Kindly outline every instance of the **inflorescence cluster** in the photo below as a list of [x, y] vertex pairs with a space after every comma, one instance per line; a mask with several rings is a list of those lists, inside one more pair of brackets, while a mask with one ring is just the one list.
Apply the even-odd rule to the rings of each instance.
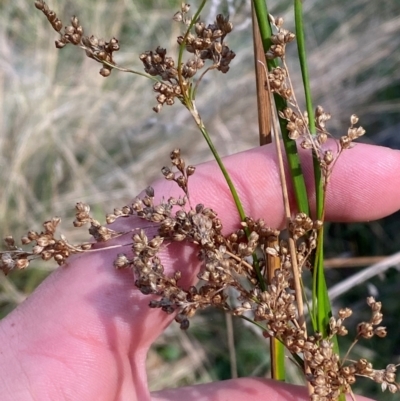
[[64, 48], [68, 43], [82, 48], [85, 50], [87, 57], [94, 59], [103, 64], [99, 74], [105, 77], [109, 76], [115, 63], [113, 59], [113, 52], [120, 50], [117, 38], [111, 38], [108, 42], [98, 38], [93, 35], [89, 36], [83, 36], [84, 30], [80, 24], [78, 18], [74, 16], [71, 19], [71, 25], [64, 27], [64, 33], [62, 33], [63, 24], [54, 11], [50, 10], [44, 0], [35, 0], [35, 7], [41, 11], [45, 15], [55, 31], [59, 33], [60, 39], [56, 40], [55, 44], [58, 49]]
[[320, 105], [315, 109], [315, 119], [316, 135], [311, 134], [309, 127], [309, 122], [307, 113], [301, 111], [298, 105], [292, 85], [286, 62], [286, 46], [295, 39], [295, 35], [291, 32], [283, 28], [283, 19], [270, 17], [271, 24], [276, 28], [277, 33], [271, 36], [271, 40], [272, 44], [266, 56], [269, 59], [280, 59], [281, 65], [274, 68], [269, 72], [267, 77], [268, 83], [267, 85], [271, 92], [277, 94], [287, 103], [287, 107], [278, 113], [280, 118], [287, 121], [286, 127], [288, 131], [289, 138], [298, 141], [300, 145], [303, 149], [312, 149], [318, 159], [325, 185], [329, 182], [330, 174], [335, 163], [342, 151], [351, 147], [353, 141], [364, 135], [365, 131], [363, 127], [354, 127], [358, 122], [358, 116], [352, 115], [350, 119], [350, 125], [347, 135], [342, 136], [337, 144], [334, 151], [327, 146], [327, 142], [330, 135], [326, 128], [326, 122], [330, 120], [331, 115], [324, 110]]
[[[207, 25], [199, 20], [194, 21], [188, 14], [190, 7], [187, 3], [182, 3], [181, 8], [174, 16], [175, 21], [183, 23], [186, 27], [186, 34], [178, 36], [177, 41], [191, 56], [186, 62], [182, 62], [180, 57], [176, 60], [167, 54], [167, 50], [157, 46], [155, 51], [144, 51], [139, 57], [143, 64], [145, 72], [152, 77], [156, 77], [157, 82], [153, 86], [153, 90], [158, 94], [156, 98], [158, 104], [152, 109], [158, 113], [164, 105], [174, 105], [176, 97], [185, 105], [192, 101], [193, 93], [197, 88], [203, 76], [209, 71], [214, 69], [224, 73], [228, 72], [230, 63], [236, 55], [224, 41], [226, 37], [232, 30], [233, 26], [229, 19], [220, 14], [216, 18], [215, 23]], [[118, 39], [112, 38], [108, 42], [93, 35], [84, 37], [84, 30], [77, 17], [71, 17], [71, 26], [66, 26], [62, 32], [63, 24], [54, 11], [50, 10], [44, 0], [35, 0], [35, 7], [43, 12], [55, 31], [61, 36], [55, 43], [57, 48], [61, 49], [68, 44], [78, 46], [85, 50], [87, 56], [101, 63], [100, 74], [105, 77], [109, 76], [113, 68], [117, 68], [123, 71], [136, 73], [136, 71], [118, 67], [113, 58], [113, 52], [120, 50]], [[212, 62], [204, 71], [193, 87], [193, 78], [197, 72], [205, 67], [207, 61]]]
[[154, 92], [158, 93], [157, 98], [158, 105], [153, 110], [159, 112], [164, 104], [173, 105], [177, 97], [184, 105], [190, 100], [193, 87], [193, 78], [197, 72], [205, 67], [207, 59], [212, 64], [206, 68], [196, 83], [196, 88], [206, 72], [215, 69], [224, 73], [228, 72], [230, 63], [236, 54], [224, 43], [225, 37], [232, 31], [233, 26], [229, 19], [220, 14], [216, 18], [215, 22], [206, 26], [203, 21], [195, 21], [187, 15], [191, 6], [182, 2], [181, 9], [174, 16], [174, 20], [183, 23], [186, 27], [186, 34], [177, 38], [177, 43], [192, 55], [185, 63], [181, 63], [166, 54], [166, 49], [159, 47], [154, 51], [146, 51], [139, 56], [143, 64], [145, 72], [152, 76], [160, 77], [160, 80], [153, 85]]

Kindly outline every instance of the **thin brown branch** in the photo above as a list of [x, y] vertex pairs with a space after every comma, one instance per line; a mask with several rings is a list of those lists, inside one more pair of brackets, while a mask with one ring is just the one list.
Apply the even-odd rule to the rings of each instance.
[[252, 2], [253, 13], [252, 14], [253, 39], [254, 49], [254, 59], [256, 82], [257, 101], [258, 111], [259, 133], [259, 141], [261, 146], [272, 142], [271, 137], [271, 102], [268, 93], [265, 88], [265, 84], [266, 76], [265, 71], [266, 61], [258, 25], [257, 19], [255, 15], [254, 7]]

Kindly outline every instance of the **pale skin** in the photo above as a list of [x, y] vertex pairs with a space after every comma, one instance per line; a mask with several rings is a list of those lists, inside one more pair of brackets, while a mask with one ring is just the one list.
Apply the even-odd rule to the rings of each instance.
[[[307, 400], [307, 391], [303, 388], [256, 378], [245, 378], [152, 393], [148, 391], [145, 368], [146, 354], [152, 343], [172, 321], [173, 317], [148, 307], [149, 297], [141, 294], [134, 286], [132, 271], [116, 271], [111, 265], [120, 249], [101, 250], [71, 258], [67, 264], [50, 275], [32, 295], [0, 323], [0, 392], [2, 401], [90, 400], [103, 401], [170, 401], [174, 400], [219, 401], [225, 400], [236, 401], [294, 401]], [[326, 217], [332, 221], [363, 221], [377, 219], [397, 211], [400, 207], [400, 152], [384, 148], [359, 144], [344, 153], [335, 167], [327, 196]], [[270, 226], [281, 227], [284, 215], [273, 148], [267, 146], [225, 158], [225, 163], [231, 174], [248, 215], [257, 218], [263, 217]], [[224, 180], [214, 162], [199, 166], [190, 183], [190, 196], [193, 205], [200, 202], [218, 211], [226, 233], [237, 228], [237, 214]], [[179, 268], [183, 273], [183, 285], [194, 283], [199, 266], [195, 263], [194, 250], [189, 246], [176, 245], [166, 247], [162, 254], [164, 265], [169, 272]], [[181, 191], [170, 182], [160, 181], [154, 184], [156, 197], [178, 195]], [[134, 218], [116, 223], [127, 230], [144, 224]], [[130, 234], [112, 243], [129, 243]], [[365, 397], [357, 396], [358, 401], [367, 401]], [[308, 167], [305, 173], [311, 181]]]

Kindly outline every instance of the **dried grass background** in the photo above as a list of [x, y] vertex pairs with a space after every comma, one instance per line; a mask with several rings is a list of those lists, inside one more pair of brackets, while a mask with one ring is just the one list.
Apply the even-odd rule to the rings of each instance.
[[[0, 5], [0, 236], [12, 233], [17, 237], [30, 228], [39, 230], [42, 222], [55, 214], [63, 219], [63, 233], [76, 240], [83, 237], [71, 227], [73, 208], [77, 201], [89, 202], [98, 217], [127, 202], [157, 176], [171, 149], [178, 145], [191, 164], [211, 159], [209, 151], [187, 112], [178, 106], [164, 108], [159, 116], [151, 110], [156, 103], [150, 82], [142, 78], [114, 71], [106, 80], [98, 74], [99, 65], [85, 57], [83, 52], [70, 46], [60, 51], [53, 46], [56, 35], [41, 13], [34, 8], [32, 0], [1, 0]], [[400, 149], [400, 3], [396, 0], [356, 0], [350, 1], [308, 0], [304, 3], [313, 95], [316, 102], [333, 114], [331, 131], [338, 135], [346, 128], [349, 114], [356, 113], [367, 130], [367, 141]], [[202, 85], [198, 98], [198, 107], [221, 153], [225, 155], [257, 146], [258, 141], [249, 2], [242, 0], [211, 0], [203, 17], [210, 23], [216, 10], [230, 14], [236, 28], [228, 43], [238, 54], [227, 76], [209, 74]], [[161, 45], [171, 51], [181, 27], [170, 20], [181, 1], [153, 0], [86, 0], [48, 0], [65, 25], [72, 14], [78, 16], [87, 33], [108, 39], [114, 36], [120, 39], [121, 50], [115, 57], [119, 64], [140, 70], [139, 52]], [[190, 331], [184, 334], [173, 325], [155, 346], [149, 357], [149, 378], [152, 388], [156, 389], [231, 377], [231, 357], [228, 350], [225, 318], [217, 312], [208, 312], [196, 318]], [[399, 249], [398, 228], [399, 216], [369, 225], [330, 225], [331, 254], [390, 254]], [[379, 355], [400, 355], [400, 332], [395, 318], [400, 306], [394, 295], [400, 283], [397, 269], [392, 269], [358, 287], [346, 300], [360, 313], [366, 295], [373, 290], [389, 309], [389, 339], [383, 347], [359, 351], [381, 363]], [[269, 365], [265, 342], [250, 330], [243, 330], [242, 322], [234, 321], [238, 374], [265, 375]], [[24, 299], [48, 272], [46, 266], [37, 265], [37, 269], [0, 278], [0, 315], [3, 316]], [[286, 18], [286, 28], [293, 28], [291, 2], [273, 0], [271, 12]], [[331, 282], [343, 281], [354, 272], [349, 269], [329, 273]], [[294, 84], [301, 83], [295, 57], [291, 62]], [[362, 390], [366, 395], [374, 395], [366, 382]], [[379, 400], [394, 399], [378, 393]]]

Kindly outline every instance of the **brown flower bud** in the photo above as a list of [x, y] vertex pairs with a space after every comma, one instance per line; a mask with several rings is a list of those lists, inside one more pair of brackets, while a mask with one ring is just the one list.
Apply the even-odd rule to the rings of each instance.
[[183, 14], [184, 12], [184, 14], [189, 12], [190, 8], [190, 5], [185, 3], [182, 3], [181, 6], [181, 10]]
[[44, 4], [43, 0], [36, 0], [34, 4], [37, 9], [42, 10], [44, 9]]
[[54, 29], [58, 32], [60, 32], [63, 26], [62, 21], [61, 21], [58, 19], [56, 19], [53, 23], [52, 25]]
[[108, 67], [104, 67], [100, 69], [99, 73], [104, 77], [108, 77], [111, 73], [111, 69]]
[[190, 165], [190, 166], [187, 167], [186, 172], [187, 176], [190, 176], [194, 174], [196, 169], [195, 166]]
[[352, 116], [351, 114], [350, 121], [352, 125], [358, 124], [357, 123], [359, 120], [358, 116], [354, 114]]
[[53, 23], [57, 17], [55, 12], [51, 10], [49, 10], [46, 14], [46, 16], [48, 20], [52, 25]]
[[183, 20], [183, 16], [181, 11], [179, 11], [175, 13], [173, 17], [173, 20], [177, 22], [181, 22]]
[[79, 25], [79, 21], [77, 17], [75, 16], [74, 15], [71, 19], [71, 23], [74, 28], [77, 28]]
[[29, 265], [29, 260], [27, 259], [18, 259], [15, 263], [15, 267], [16, 267], [21, 270], [27, 268]]
[[56, 40], [55, 42], [56, 48], [60, 49], [64, 47], [66, 44], [67, 43], [63, 40]]

